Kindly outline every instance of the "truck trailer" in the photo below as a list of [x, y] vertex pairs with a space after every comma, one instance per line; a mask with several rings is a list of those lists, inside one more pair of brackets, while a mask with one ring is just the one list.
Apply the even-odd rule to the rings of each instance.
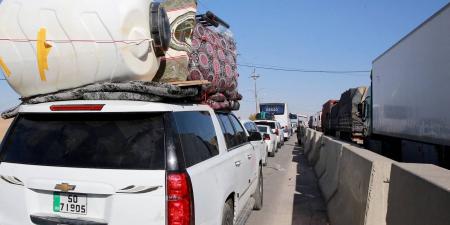
[[329, 100], [323, 104], [322, 111], [322, 121], [321, 119], [322, 127], [322, 131], [326, 134], [333, 134], [331, 128], [331, 111], [334, 106], [340, 101], [337, 100]]
[[361, 86], [363, 87], [352, 88], [342, 93], [339, 102], [332, 107], [330, 117], [330, 133], [344, 140], [357, 142], [358, 143], [362, 143], [363, 139], [363, 132], [364, 124], [361, 117], [358, 106], [360, 105], [367, 91], [367, 87]]
[[403, 162], [431, 163], [450, 168], [450, 87], [450, 4], [447, 5], [411, 32], [373, 61], [371, 80], [371, 86], [359, 110], [362, 114], [365, 125], [364, 134], [364, 141], [367, 148]]

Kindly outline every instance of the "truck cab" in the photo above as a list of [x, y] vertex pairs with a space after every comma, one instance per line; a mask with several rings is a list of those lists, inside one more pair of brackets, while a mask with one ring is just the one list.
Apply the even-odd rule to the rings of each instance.
[[372, 89], [373, 88], [369, 87], [367, 92], [366, 93], [363, 97], [363, 101], [358, 105], [358, 110], [364, 124], [363, 133], [363, 135], [364, 139], [369, 136], [371, 135], [372, 121], [372, 95], [371, 97], [372, 91], [371, 93]]

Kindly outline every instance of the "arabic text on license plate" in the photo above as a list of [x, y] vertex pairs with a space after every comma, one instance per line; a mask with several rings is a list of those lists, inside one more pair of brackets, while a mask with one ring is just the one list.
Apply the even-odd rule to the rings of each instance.
[[87, 197], [85, 194], [71, 193], [66, 193], [54, 192], [53, 197], [53, 211], [56, 212], [66, 213], [81, 214], [86, 215], [87, 213]]

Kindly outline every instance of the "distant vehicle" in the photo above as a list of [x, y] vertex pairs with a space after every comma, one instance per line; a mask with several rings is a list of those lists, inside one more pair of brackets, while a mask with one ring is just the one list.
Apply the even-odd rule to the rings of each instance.
[[295, 114], [290, 113], [289, 116], [292, 132], [293, 133], [295, 133], [298, 125], [298, 116]]
[[259, 131], [249, 136], [234, 114], [215, 112], [207, 105], [186, 105], [133, 101], [93, 101], [69, 101], [20, 106], [20, 112], [7, 133], [0, 149], [0, 202], [0, 224], [152, 224], [163, 225], [186, 224], [199, 224], [230, 224], [247, 216], [250, 208], [258, 209], [262, 208], [263, 194], [262, 160], [259, 152], [255, 151], [250, 141], [262, 140]]
[[365, 124], [364, 139], [367, 147], [372, 150], [395, 159], [406, 162], [433, 163], [450, 169], [450, 91], [449, 87], [450, 81], [449, 73], [450, 69], [450, 4], [447, 5], [419, 26], [380, 56], [373, 61], [372, 76], [371, 75], [372, 84], [360, 109]]
[[334, 136], [334, 133], [331, 128], [331, 114], [332, 108], [340, 101], [336, 100], [329, 100], [323, 104], [322, 113], [322, 117], [321, 121], [322, 127], [322, 131], [326, 134], [333, 134]]
[[356, 88], [352, 88], [342, 93], [340, 99], [331, 109], [330, 118], [329, 120], [330, 124], [330, 128], [327, 132], [336, 136], [344, 140], [351, 141], [358, 143], [363, 143], [363, 122], [360, 115], [358, 111], [358, 105], [363, 101], [363, 97], [365, 96], [367, 91], [367, 87], [358, 87]]
[[298, 114], [298, 120], [300, 124], [306, 127], [307, 125], [308, 127], [308, 117], [305, 115]]
[[277, 146], [278, 148], [282, 146], [284, 144], [283, 131], [283, 130], [278, 122], [274, 120], [255, 120], [254, 122], [258, 125], [264, 125], [269, 126], [272, 130], [273, 133], [277, 135]]
[[[249, 136], [253, 135], [251, 143], [255, 149], [256, 150], [260, 152], [261, 158], [264, 166], [266, 165], [267, 161], [268, 149], [269, 147], [265, 141], [265, 138], [263, 137], [264, 133], [259, 130], [257, 126], [253, 121], [247, 120], [241, 120], [241, 121]], [[257, 138], [258, 135], [254, 133], [260, 133], [261, 139]]]
[[268, 147], [268, 155], [272, 157], [275, 156], [275, 152], [279, 151], [278, 150], [278, 147], [277, 136], [272, 130], [270, 127], [271, 126], [261, 125], [257, 125], [259, 131], [263, 133], [263, 137]]
[[315, 130], [319, 130], [320, 132], [320, 127], [322, 126], [318, 124], [320, 124], [319, 120], [320, 122], [320, 112], [318, 112], [313, 115], [309, 117], [308, 126], [310, 128]]
[[309, 128], [314, 129], [315, 129], [314, 124], [314, 120], [315, 120], [314, 116], [309, 116], [308, 125]]
[[278, 128], [279, 132], [279, 140], [281, 143], [281, 145], [284, 145], [285, 141], [285, 131], [281, 125], [277, 120], [276, 122], [276, 127]]
[[321, 131], [322, 124], [321, 119], [322, 112], [320, 111], [316, 113], [314, 117], [313, 126], [315, 130], [320, 131]]
[[273, 114], [275, 118], [275, 120], [279, 122], [281, 126], [284, 131], [284, 139], [287, 141], [292, 134], [292, 129], [289, 117], [289, 112], [288, 108], [287, 103], [261, 103], [259, 108], [260, 112], [264, 112]]

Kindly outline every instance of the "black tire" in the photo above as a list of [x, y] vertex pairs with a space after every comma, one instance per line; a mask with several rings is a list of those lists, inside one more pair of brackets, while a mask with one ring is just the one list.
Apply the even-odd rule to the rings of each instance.
[[275, 155], [276, 154], [272, 151], [273, 152], [269, 152], [269, 155], [270, 157], [274, 157]]
[[232, 199], [230, 199], [226, 201], [224, 205], [223, 216], [222, 221], [222, 225], [233, 225], [234, 215], [234, 210], [233, 203]]
[[255, 199], [255, 203], [253, 208], [254, 210], [258, 210], [262, 209], [263, 203], [263, 178], [262, 169], [261, 167], [259, 173], [257, 189], [253, 195], [254, 199]]

